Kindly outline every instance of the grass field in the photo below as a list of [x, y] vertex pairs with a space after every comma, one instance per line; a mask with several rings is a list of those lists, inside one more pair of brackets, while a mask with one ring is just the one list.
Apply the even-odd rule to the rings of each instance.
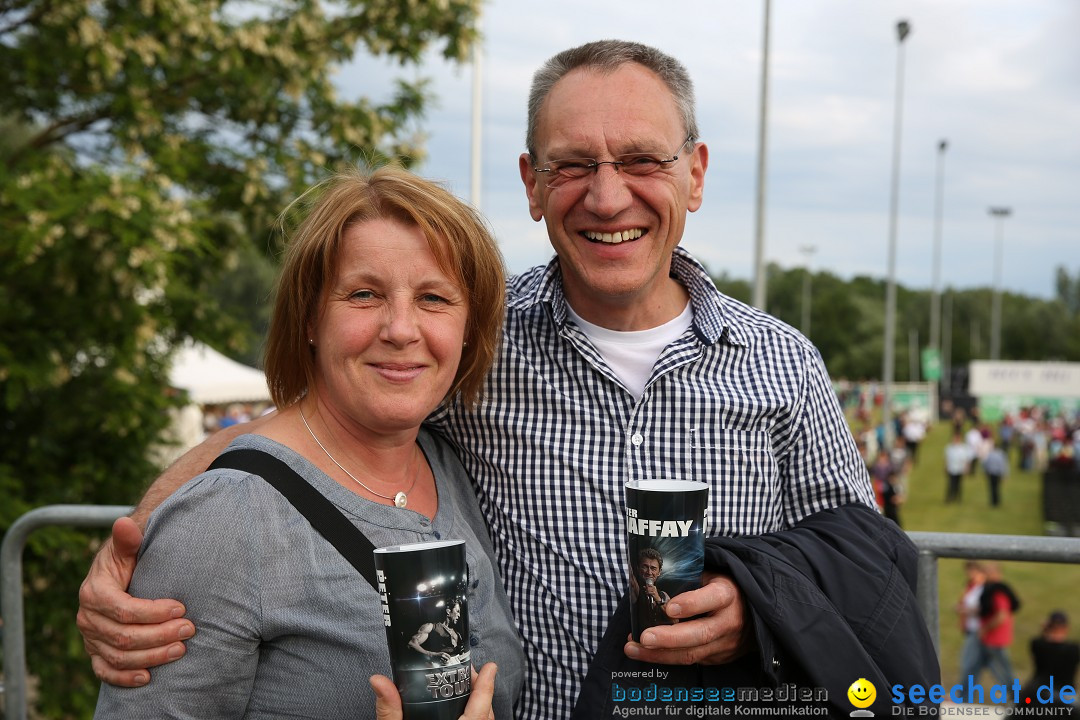
[[[967, 476], [963, 482], [961, 503], [945, 504], [944, 450], [950, 431], [949, 423], [941, 422], [929, 432], [919, 451], [918, 462], [909, 477], [906, 501], [900, 510], [904, 530], [1022, 535], [1043, 535], [1041, 479], [1035, 472], [1021, 472], [1014, 464], [1002, 485], [1002, 503], [997, 509], [990, 506], [987, 480], [982, 472]], [[1031, 675], [1030, 639], [1039, 634], [1041, 624], [1052, 609], [1064, 609], [1072, 621], [1072, 637], [1080, 626], [1080, 566], [1068, 564], [1001, 562], [1003, 576], [1020, 597], [1022, 604], [1016, 615], [1014, 640], [1010, 653], [1015, 673], [1024, 682]], [[962, 636], [955, 608], [965, 584], [963, 560], [941, 559], [939, 563], [939, 581], [942, 683], [948, 686], [959, 679], [959, 660]], [[984, 673], [983, 683], [992, 683], [989, 673]]]

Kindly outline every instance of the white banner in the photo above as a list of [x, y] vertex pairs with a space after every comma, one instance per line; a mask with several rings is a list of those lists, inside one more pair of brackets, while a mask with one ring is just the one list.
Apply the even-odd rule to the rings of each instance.
[[1080, 398], [1080, 363], [1054, 362], [1012, 362], [972, 361], [969, 366], [969, 393], [977, 397], [990, 395], [1005, 396], [1019, 395], [1052, 398]]

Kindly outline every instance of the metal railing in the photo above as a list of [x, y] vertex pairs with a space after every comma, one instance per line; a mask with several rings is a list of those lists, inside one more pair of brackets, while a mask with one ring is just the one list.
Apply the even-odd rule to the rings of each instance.
[[117, 518], [132, 513], [132, 506], [52, 505], [32, 510], [19, 517], [7, 531], [0, 546], [0, 615], [3, 619], [3, 636], [4, 684], [0, 689], [4, 696], [5, 717], [11, 720], [24, 720], [27, 716], [27, 693], [25, 647], [25, 631], [22, 586], [22, 554], [28, 535], [38, 528], [55, 525], [80, 526], [110, 526]]
[[[3, 619], [3, 651], [5, 682], [0, 691], [4, 696], [5, 717], [11, 720], [25, 720], [27, 713], [27, 694], [22, 586], [22, 554], [28, 535], [34, 530], [48, 525], [108, 526], [119, 517], [129, 514], [134, 509], [128, 506], [53, 505], [39, 508], [24, 514], [9, 528], [0, 547], [0, 615]], [[943, 558], [985, 559], [1080, 564], [1080, 538], [1065, 538], [924, 532], [908, 532], [919, 551], [918, 568], [918, 600], [936, 649], [940, 650], [940, 635], [938, 595], [938, 559]]]

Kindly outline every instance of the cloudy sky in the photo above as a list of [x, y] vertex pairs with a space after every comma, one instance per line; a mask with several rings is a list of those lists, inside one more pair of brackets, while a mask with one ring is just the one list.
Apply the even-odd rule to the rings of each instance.
[[[897, 256], [897, 280], [910, 287], [929, 288], [932, 282], [935, 183], [939, 141], [945, 138], [942, 284], [965, 288], [993, 285], [996, 225], [987, 208], [1006, 205], [1014, 212], [1004, 223], [1003, 288], [1031, 295], [1051, 297], [1056, 266], [1080, 273], [1080, 2], [1075, 0], [772, 0], [765, 243], [767, 260], [792, 268], [807, 261], [801, 248], [812, 246], [811, 267], [844, 276], [886, 276], [898, 46], [895, 23], [905, 18], [913, 29], [904, 44], [904, 83]], [[683, 241], [714, 273], [749, 279], [752, 273], [764, 0], [670, 0], [664, 3], [575, 0], [489, 0], [484, 7], [482, 208], [496, 232], [511, 272], [547, 261], [552, 254], [543, 225], [530, 219], [516, 163], [523, 146], [527, 90], [534, 69], [557, 51], [595, 39], [618, 38], [654, 44], [684, 62], [695, 82], [702, 139], [711, 149], [704, 207], [690, 218]], [[469, 198], [471, 68], [450, 65], [433, 56], [418, 73], [432, 78], [438, 104], [423, 123], [429, 155], [419, 172], [447, 183], [460, 197]], [[378, 98], [399, 69], [363, 59], [340, 72], [344, 89]]]

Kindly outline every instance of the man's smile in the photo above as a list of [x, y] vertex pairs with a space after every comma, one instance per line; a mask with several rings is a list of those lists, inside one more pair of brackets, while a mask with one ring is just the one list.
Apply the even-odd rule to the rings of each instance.
[[610, 244], [617, 244], [631, 240], [635, 240], [641, 237], [645, 232], [641, 227], [627, 230], [611, 232], [585, 231], [583, 233], [586, 238], [593, 242], [600, 242]]

